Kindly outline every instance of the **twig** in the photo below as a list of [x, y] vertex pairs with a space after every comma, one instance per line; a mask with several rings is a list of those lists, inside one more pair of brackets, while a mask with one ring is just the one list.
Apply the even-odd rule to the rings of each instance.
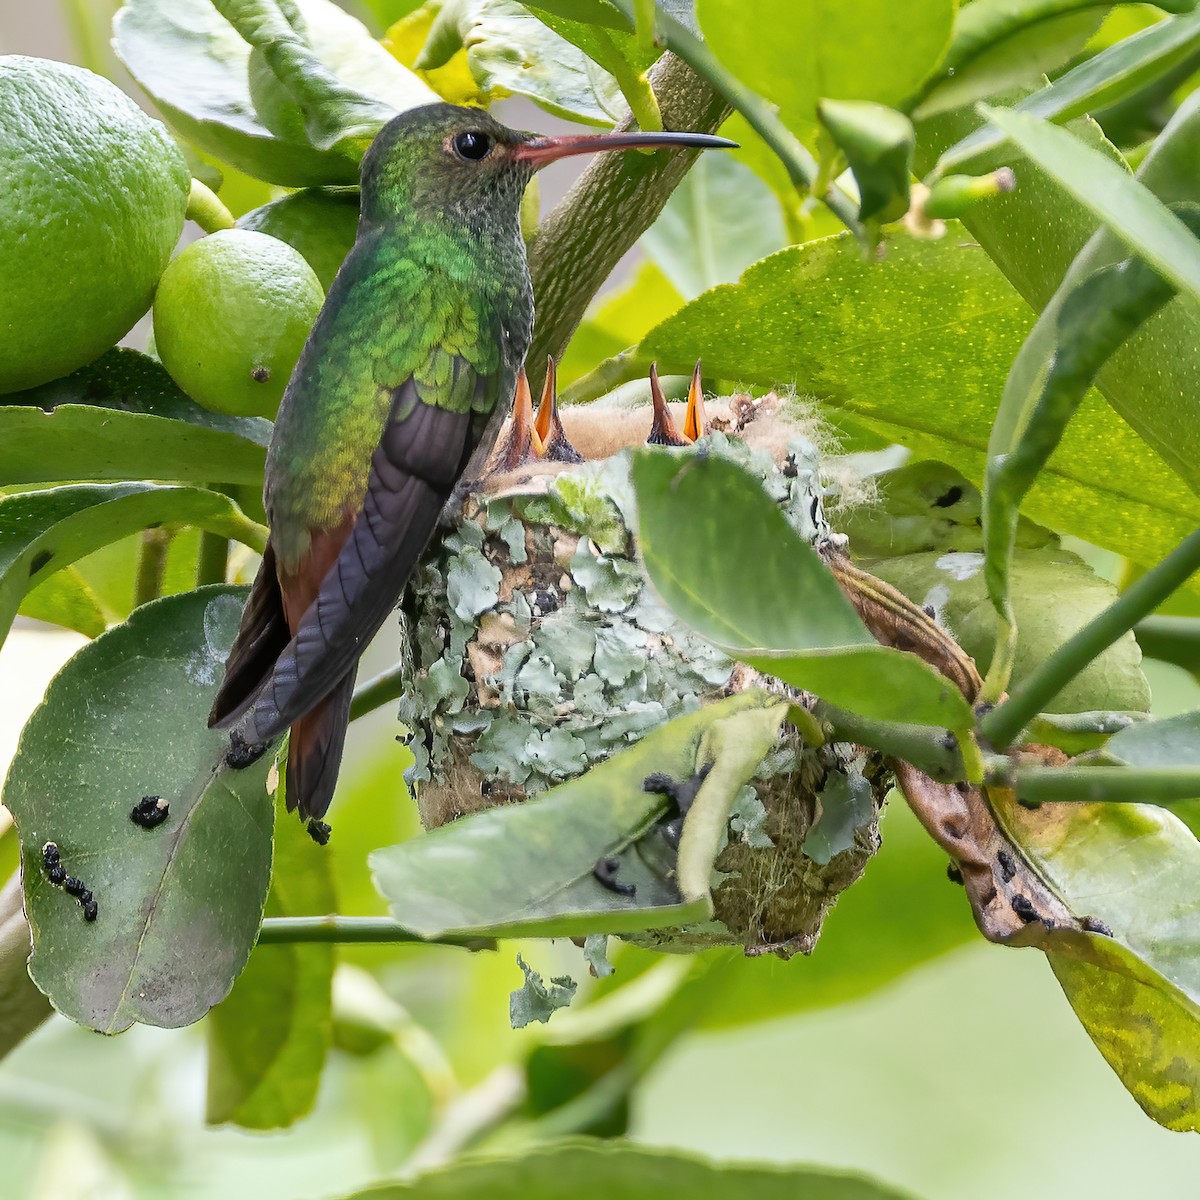
[[475, 950], [495, 948], [493, 939], [475, 936], [449, 936], [437, 938], [424, 938], [389, 918], [361, 917], [330, 916], [265, 918], [258, 939], [258, 944], [313, 943], [363, 944], [420, 944], [453, 946]]
[[172, 535], [166, 528], [142, 530], [133, 603], [135, 608], [157, 598], [161, 595], [167, 555]]

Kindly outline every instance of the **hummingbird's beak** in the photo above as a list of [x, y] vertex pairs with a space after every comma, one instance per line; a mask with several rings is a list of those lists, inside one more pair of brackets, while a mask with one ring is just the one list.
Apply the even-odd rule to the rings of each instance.
[[513, 152], [513, 157], [521, 161], [531, 162], [538, 168], [563, 157], [600, 152], [640, 148], [671, 148], [694, 149], [717, 148], [738, 148], [738, 144], [725, 138], [705, 134], [681, 132], [622, 132], [614, 133], [535, 137], [517, 147]]

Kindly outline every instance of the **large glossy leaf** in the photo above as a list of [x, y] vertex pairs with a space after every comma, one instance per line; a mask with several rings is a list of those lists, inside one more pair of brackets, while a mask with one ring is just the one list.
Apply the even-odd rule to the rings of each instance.
[[724, 155], [702, 155], [677, 187], [658, 219], [642, 237], [642, 245], [679, 293], [689, 300], [719, 283], [734, 282], [751, 263], [783, 247], [787, 243], [782, 212], [770, 189], [746, 167]]
[[[26, 910], [35, 940], [30, 974], [60, 1012], [97, 1031], [116, 1034], [136, 1021], [173, 1027], [194, 1022], [228, 993], [253, 946], [267, 890], [272, 850], [272, 800], [266, 789], [269, 755], [242, 772], [227, 768], [228, 735], [208, 729], [206, 720], [239, 619], [244, 590], [217, 586], [154, 602], [79, 651], [56, 677], [23, 733], [2, 794], [20, 833]], [[59, 847], [63, 866], [92, 892], [99, 909], [96, 921], [86, 923], [76, 900], [48, 881], [42, 865], [42, 847], [51, 840]], [[170, 804], [167, 821], [150, 830], [131, 822], [130, 812], [145, 795], [160, 796]]]
[[1029, 925], [1029, 940], [1045, 949], [1072, 1006], [1104, 1056], [1148, 1115], [1171, 1129], [1200, 1130], [1200, 844], [1182, 821], [1162, 809], [1139, 805], [1048, 804], [1030, 813], [1004, 793], [993, 797], [993, 805], [1012, 838], [1035, 870], [1078, 915], [1092, 917], [1108, 926], [1113, 936]]
[[935, 70], [949, 44], [955, 9], [954, 0], [926, 0], [919, 4], [898, 5], [887, 0], [868, 0], [851, 6], [832, 0], [766, 0], [755, 5], [752, 21], [742, 0], [697, 0], [697, 14], [707, 42], [717, 57], [747, 85], [780, 106], [782, 118], [800, 133], [807, 133], [815, 121], [819, 98], [870, 100], [893, 106], [906, 101]]
[[[1129, 95], [1191, 57], [1200, 45], [1200, 13], [1173, 20], [1163, 21], [1119, 42], [1084, 62], [1016, 105], [1015, 110], [1063, 123], [1088, 112], [1094, 112]], [[986, 126], [971, 134], [944, 153], [939, 161], [939, 170], [949, 172], [978, 154], [999, 147], [1005, 141], [1003, 132], [991, 126]], [[964, 14], [972, 13], [979, 7], [978, 3], [964, 10]]]
[[[459, 819], [414, 840], [372, 853], [369, 860], [378, 889], [389, 901], [394, 918], [423, 937], [470, 933], [494, 936], [572, 936], [578, 934], [629, 932], [702, 921], [711, 915], [708, 880], [729, 809], [740, 787], [749, 780], [774, 740], [786, 707], [760, 693], [748, 692], [678, 718], [586, 774], [523, 804], [490, 809]], [[655, 825], [666, 809], [662, 796], [645, 792], [642, 781], [655, 771], [686, 780], [708, 763], [712, 768], [686, 820], [676, 865]], [[618, 858], [617, 882], [635, 886], [631, 896], [601, 886], [593, 873], [599, 859]]]
[[511, 95], [525, 96], [552, 113], [597, 125], [612, 126], [626, 107], [616, 80], [583, 52], [515, 0], [468, 0], [464, 3], [447, 4], [442, 8], [416, 65], [422, 68], [440, 67], [464, 47], [471, 72], [483, 94], [496, 98]]
[[639, 512], [638, 545], [648, 575], [662, 599], [681, 621], [728, 654], [837, 705], [876, 719], [931, 724], [964, 730], [972, 724], [971, 709], [955, 686], [913, 654], [880, 645], [871, 636], [816, 551], [791, 527], [782, 511], [751, 474], [719, 455], [678, 455], [664, 450], [641, 450], [635, 455], [633, 473]]
[[[989, 668], [995, 643], [996, 625], [985, 582], [980, 492], [950, 467], [926, 462], [907, 466], [880, 479], [882, 501], [877, 507], [851, 515], [847, 528], [852, 553], [869, 571], [893, 584], [919, 605], [930, 607], [983, 672]], [[1059, 547], [1053, 533], [1024, 521], [1019, 529], [1011, 573], [1011, 594], [1021, 635], [1012, 677], [1016, 684], [1116, 598], [1116, 588], [1097, 576], [1078, 556]], [[1125, 634], [1069, 682], [1052, 703], [1050, 711], [1144, 710], [1149, 708], [1149, 687], [1140, 668], [1141, 655], [1132, 634]]]
[[[736, 285], [723, 285], [699, 297], [648, 334], [638, 349], [639, 360], [657, 359], [662, 372], [688, 372], [698, 356], [710, 375], [768, 387], [794, 387], [818, 398], [837, 417], [910, 447], [918, 455], [954, 463], [973, 483], [982, 483], [987, 442], [1006, 374], [1031, 324], [1029, 309], [986, 256], [953, 229], [941, 242], [900, 241], [891, 245], [883, 263], [867, 264], [848, 234], [787, 249], [752, 266]], [[1150, 566], [1192, 530], [1200, 516], [1200, 502], [1160, 458], [1092, 392], [1084, 402], [1023, 508], [1027, 515]], [[1022, 248], [1036, 254], [1050, 253], [1040, 242]]]
[[1102, 6], [1092, 0], [976, 0], [959, 8], [955, 20], [952, 41], [936, 79], [925, 92], [914, 114], [918, 118], [958, 107], [1040, 77], [1062, 66], [1078, 52], [1100, 23]]
[[205, 489], [133, 483], [126, 484], [76, 485], [15, 494], [0, 499], [0, 641], [4, 640], [22, 598], [29, 589], [79, 558], [134, 531], [165, 524], [191, 524], [263, 549], [266, 530], [247, 519], [227, 496]]
[[[230, 1122], [252, 1129], [272, 1129], [290, 1125], [312, 1109], [332, 1035], [331, 1000], [334, 948], [330, 945], [289, 943], [256, 947], [229, 996], [212, 1010], [207, 1021], [208, 1061], [207, 1121], [211, 1124]], [[292, 815], [277, 807], [272, 881], [265, 908], [265, 917], [325, 915], [337, 911], [329, 856], [320, 851]]]
[[[290, 186], [357, 182], [358, 170], [355, 154], [316, 150], [298, 129], [291, 137], [279, 137], [257, 112], [250, 88], [250, 46], [208, 0], [129, 0], [114, 22], [115, 49], [124, 64], [174, 128], [199, 147], [255, 177]], [[435, 95], [372, 40], [363, 26], [327, 0], [296, 0], [323, 63], [348, 85], [379, 98], [397, 110], [436, 99]]]
[[1141, 257], [1186, 295], [1200, 301], [1200, 241], [1152, 193], [1118, 165], [1068, 131], [1027, 113], [983, 106], [983, 114], [1114, 233], [1133, 253]]
[[713, 1164], [688, 1155], [633, 1146], [627, 1143], [574, 1141], [541, 1148], [517, 1158], [467, 1159], [404, 1184], [385, 1185], [359, 1192], [346, 1200], [543, 1200], [605, 1200], [616, 1195], [625, 1200], [658, 1200], [675, 1194], [694, 1200], [901, 1200], [901, 1193], [860, 1176], [801, 1166], [787, 1167]]
[[260, 483], [271, 431], [270, 423], [262, 419], [232, 417], [203, 410], [182, 392], [158, 362], [133, 350], [115, 349], [73, 374], [29, 391], [9, 395], [0, 409], [0, 486], [43, 482], [113, 479], [158, 479], [191, 482]]
[[[1118, 350], [1100, 372], [1099, 384], [1114, 408], [1194, 486], [1200, 483], [1197, 459], [1200, 454], [1200, 430], [1195, 419], [1195, 388], [1200, 387], [1200, 356], [1179, 349], [1200, 345], [1200, 305], [1191, 297], [1179, 296], [1153, 316]], [[1023, 346], [1008, 375], [991, 440], [991, 455], [1006, 453], [1026, 423], [1038, 399], [1058, 341], [1057, 320], [1065, 300], [1092, 272], [1126, 257], [1126, 244], [1111, 231], [1098, 230], [1075, 258]], [[1200, 96], [1191, 96], [1179, 110], [1139, 169], [1138, 179], [1166, 202], [1200, 199], [1194, 167], [1200, 152]]]

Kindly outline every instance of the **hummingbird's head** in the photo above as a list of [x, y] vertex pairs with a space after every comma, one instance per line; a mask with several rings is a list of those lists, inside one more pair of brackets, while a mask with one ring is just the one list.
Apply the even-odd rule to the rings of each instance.
[[364, 157], [361, 176], [363, 221], [382, 224], [414, 212], [424, 215], [443, 213], [461, 223], [474, 224], [481, 220], [516, 222], [523, 193], [534, 173], [549, 162], [571, 155], [638, 147], [727, 148], [736, 145], [725, 139], [703, 134], [629, 132], [545, 137], [507, 127], [482, 110], [442, 103], [418, 107], [398, 115], [380, 131]]

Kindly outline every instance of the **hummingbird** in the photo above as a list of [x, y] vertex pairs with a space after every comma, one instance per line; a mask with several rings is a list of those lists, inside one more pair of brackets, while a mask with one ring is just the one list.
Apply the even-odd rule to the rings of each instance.
[[230, 765], [248, 765], [290, 727], [285, 799], [319, 842], [329, 833], [322, 821], [332, 798], [343, 750], [358, 659], [398, 601], [458, 483], [478, 477], [513, 400], [533, 329], [534, 298], [519, 218], [522, 196], [536, 170], [565, 156], [637, 148], [729, 148], [736, 144], [716, 136], [681, 132], [631, 132], [546, 136], [510, 129], [479, 109], [436, 103], [401, 113], [381, 129], [362, 161], [360, 217], [354, 244], [337, 274], [285, 390], [267, 456], [263, 497], [271, 532], [209, 719], [209, 726], [230, 730]]

